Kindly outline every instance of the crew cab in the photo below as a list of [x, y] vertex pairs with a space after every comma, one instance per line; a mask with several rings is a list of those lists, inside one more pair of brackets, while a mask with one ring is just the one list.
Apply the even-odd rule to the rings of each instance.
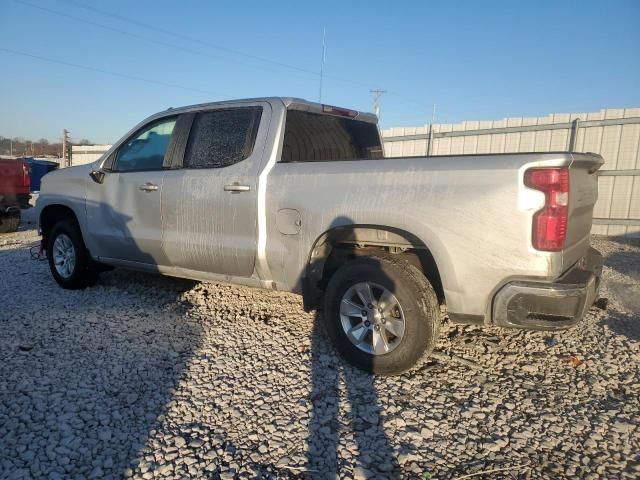
[[37, 206], [40, 232], [53, 277], [64, 289], [91, 286], [102, 268], [120, 267], [206, 281], [227, 282], [302, 294], [308, 308], [319, 306], [327, 333], [343, 356], [364, 370], [389, 375], [406, 370], [434, 348], [441, 323], [443, 305], [452, 321], [505, 327], [557, 329], [569, 327], [581, 319], [597, 295], [603, 257], [590, 247], [592, 212], [597, 196], [596, 171], [604, 161], [597, 155], [560, 152], [512, 154], [385, 158], [375, 115], [291, 98], [263, 98], [196, 105], [159, 112], [137, 125], [95, 163], [55, 171], [45, 176]]

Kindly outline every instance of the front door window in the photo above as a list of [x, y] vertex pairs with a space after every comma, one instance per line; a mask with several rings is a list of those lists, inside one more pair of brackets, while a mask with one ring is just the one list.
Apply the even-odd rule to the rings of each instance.
[[136, 171], [157, 170], [163, 167], [165, 153], [168, 147], [171, 136], [176, 123], [176, 118], [162, 119], [144, 128], [121, 146], [118, 152], [114, 169], [117, 171]]

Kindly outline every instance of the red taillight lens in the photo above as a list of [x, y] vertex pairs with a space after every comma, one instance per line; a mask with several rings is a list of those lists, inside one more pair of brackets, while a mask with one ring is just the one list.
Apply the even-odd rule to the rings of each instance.
[[559, 207], [546, 207], [535, 214], [533, 220], [533, 245], [537, 250], [550, 251], [559, 251], [563, 248], [566, 235], [567, 219], [567, 206], [561, 206]]
[[23, 164], [23, 186], [28, 187], [30, 186], [30, 177], [29, 170], [28, 166]]
[[323, 104], [322, 107], [323, 112], [333, 115], [346, 117], [351, 118], [355, 118], [358, 116], [358, 112], [343, 108]]
[[545, 206], [540, 211], [536, 212], [533, 218], [533, 229], [532, 242], [535, 249], [546, 251], [559, 251], [563, 249], [565, 241], [567, 228], [569, 185], [569, 172], [567, 168], [535, 168], [525, 171], [524, 181], [525, 185], [545, 193]]

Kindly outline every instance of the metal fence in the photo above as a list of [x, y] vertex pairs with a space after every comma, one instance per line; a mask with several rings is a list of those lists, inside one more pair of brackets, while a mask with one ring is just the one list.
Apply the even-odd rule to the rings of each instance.
[[483, 153], [538, 152], [561, 151], [592, 152], [601, 154], [606, 162], [599, 172], [599, 198], [595, 207], [593, 233], [612, 236], [626, 235], [640, 237], [640, 108], [608, 109], [590, 113], [552, 114], [545, 117], [519, 118], [509, 118], [497, 121], [468, 121], [457, 124], [434, 124], [421, 127], [404, 127], [387, 129], [382, 132], [386, 155], [393, 157], [417, 155], [455, 155]]
[[111, 148], [111, 145], [75, 145], [71, 147], [71, 165], [80, 165], [90, 163], [96, 160]]
[[[608, 109], [590, 113], [552, 114], [545, 117], [511, 118], [495, 121], [468, 121], [457, 124], [435, 124], [418, 127], [404, 127], [387, 129], [382, 131], [386, 155], [394, 157], [418, 155], [446, 155], [488, 153], [568, 151], [600, 153], [606, 162], [599, 172], [599, 198], [594, 211], [593, 233], [612, 236], [626, 235], [640, 237], [640, 108], [621, 109]], [[110, 145], [72, 146], [72, 165], [88, 163], [97, 159], [109, 149]]]

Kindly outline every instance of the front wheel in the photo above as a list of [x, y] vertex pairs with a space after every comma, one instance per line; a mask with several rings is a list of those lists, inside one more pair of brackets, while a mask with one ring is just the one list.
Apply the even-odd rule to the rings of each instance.
[[48, 236], [47, 247], [47, 255], [51, 273], [58, 284], [64, 289], [80, 289], [94, 284], [97, 278], [97, 270], [86, 249], [79, 229], [76, 224], [69, 221], [61, 221], [53, 226]]
[[365, 371], [381, 374], [396, 374], [411, 368], [425, 353], [430, 354], [436, 343], [440, 327], [440, 312], [436, 294], [432, 286], [419, 270], [404, 260], [391, 257], [364, 257], [346, 263], [331, 277], [325, 295], [325, 323], [327, 332], [341, 354], [349, 361]]

